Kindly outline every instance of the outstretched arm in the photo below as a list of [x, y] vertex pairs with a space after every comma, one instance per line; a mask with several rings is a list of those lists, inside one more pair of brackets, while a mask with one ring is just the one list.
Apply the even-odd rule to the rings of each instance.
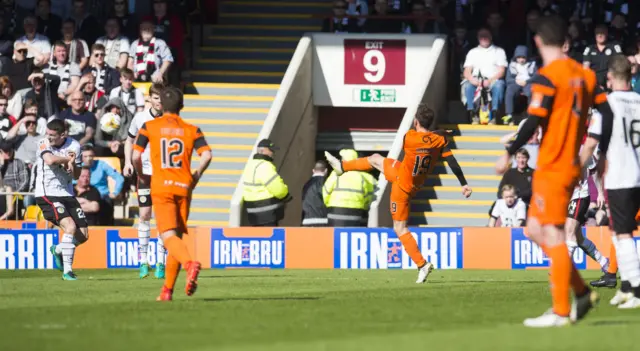
[[442, 155], [445, 159], [449, 167], [456, 177], [460, 183], [463, 189], [463, 195], [468, 198], [471, 195], [472, 191], [468, 184], [463, 172], [460, 166], [455, 157], [449, 148], [443, 148]]

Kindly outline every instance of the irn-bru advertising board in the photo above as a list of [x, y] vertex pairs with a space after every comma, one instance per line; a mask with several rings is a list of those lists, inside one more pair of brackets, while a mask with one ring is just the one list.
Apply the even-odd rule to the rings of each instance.
[[[185, 239], [191, 253], [205, 268], [336, 269], [410, 269], [416, 267], [404, 252], [400, 242], [390, 228], [226, 228], [192, 227]], [[423, 255], [439, 269], [536, 269], [548, 267], [549, 261], [538, 246], [531, 242], [521, 228], [497, 228], [426, 227], [411, 229]], [[4, 223], [0, 228], [0, 269], [54, 269], [53, 258], [47, 249], [53, 244], [58, 242], [60, 235], [58, 230], [45, 229], [33, 223]], [[138, 266], [138, 250], [137, 231], [130, 227], [108, 228], [90, 228], [90, 240], [76, 250], [74, 268], [134, 268]], [[611, 243], [608, 228], [590, 227], [583, 230], [584, 234], [596, 244], [603, 254], [608, 255]], [[581, 250], [576, 250], [573, 259], [579, 269], [599, 269], [598, 264], [585, 256]], [[155, 264], [158, 252], [157, 239], [152, 239], [148, 256], [151, 264]]]

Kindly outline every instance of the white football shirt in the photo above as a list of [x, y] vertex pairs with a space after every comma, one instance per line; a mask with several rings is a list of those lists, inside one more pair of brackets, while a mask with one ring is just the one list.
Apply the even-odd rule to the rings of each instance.
[[515, 202], [511, 207], [507, 206], [505, 199], [498, 199], [491, 213], [491, 217], [496, 218], [500, 218], [502, 227], [513, 227], [517, 225], [519, 220], [526, 221], [526, 206], [522, 200], [518, 198]]
[[47, 138], [43, 138], [38, 142], [37, 157], [36, 161], [35, 192], [36, 197], [50, 196], [61, 197], [74, 197], [73, 184], [73, 175], [68, 173], [65, 169], [64, 165], [54, 165], [48, 166], [44, 161], [43, 156], [48, 153], [58, 156], [67, 157], [70, 153], [74, 153], [78, 159], [81, 155], [81, 148], [79, 142], [69, 137], [68, 136], [61, 147], [56, 147], [50, 144]]
[[[152, 121], [155, 117], [151, 113], [150, 108], [143, 111], [136, 113], [130, 125], [128, 132], [129, 136], [135, 139], [138, 133], [138, 132], [147, 121]], [[143, 173], [146, 175], [152, 175], [152, 168], [150, 160], [150, 152], [149, 145], [147, 145], [141, 157], [142, 161]]]

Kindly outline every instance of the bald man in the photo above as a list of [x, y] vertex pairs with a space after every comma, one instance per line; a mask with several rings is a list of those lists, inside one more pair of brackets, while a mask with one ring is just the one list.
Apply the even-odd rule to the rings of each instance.
[[85, 99], [84, 94], [80, 91], [75, 91], [67, 98], [67, 102], [70, 107], [59, 113], [55, 118], [63, 120], [68, 123], [68, 136], [76, 140], [82, 145], [93, 142], [93, 139], [97, 124], [97, 120], [94, 114], [85, 110]]

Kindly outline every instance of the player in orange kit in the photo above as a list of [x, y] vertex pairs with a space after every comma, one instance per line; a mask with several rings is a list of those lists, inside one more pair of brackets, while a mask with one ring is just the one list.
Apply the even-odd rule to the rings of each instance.
[[368, 171], [374, 168], [378, 169], [392, 185], [390, 197], [390, 208], [395, 232], [402, 243], [404, 249], [419, 269], [419, 274], [416, 283], [424, 283], [435, 265], [426, 261], [420, 251], [417, 243], [408, 228], [408, 221], [410, 214], [410, 202], [438, 161], [443, 156], [462, 186], [462, 193], [467, 198], [471, 195], [472, 191], [468, 185], [461, 169], [447, 145], [449, 141], [439, 132], [432, 132], [427, 129], [435, 120], [434, 111], [422, 103], [417, 110], [413, 125], [415, 129], [407, 132], [404, 137], [404, 158], [402, 162], [376, 154], [354, 160], [342, 162], [326, 151], [325, 156], [338, 175], [348, 171]]
[[[612, 121], [612, 113], [605, 94], [597, 85], [594, 72], [584, 68], [577, 62], [565, 56], [562, 50], [567, 32], [567, 26], [564, 20], [558, 16], [548, 16], [540, 18], [534, 40], [545, 65], [531, 81], [532, 96], [528, 109], [528, 117], [516, 139], [496, 164], [497, 174], [503, 174], [509, 167], [511, 157], [530, 137], [541, 124], [543, 131], [543, 138], [532, 183], [532, 195], [527, 224], [528, 234], [544, 251], [551, 260], [550, 273], [553, 308], [539, 317], [526, 319], [523, 324], [528, 327], [558, 327], [583, 318], [598, 301], [598, 294], [590, 290], [580, 276], [568, 255], [564, 227], [571, 195], [587, 159], [580, 163], [579, 153], [580, 145], [586, 130], [586, 121], [590, 107], [595, 106], [607, 122]], [[570, 303], [570, 286], [575, 294], [574, 308]]]
[[[200, 129], [182, 120], [179, 113], [183, 106], [183, 95], [176, 88], [170, 87], [162, 90], [161, 99], [164, 112], [164, 116], [146, 122], [139, 131], [136, 139], [132, 158], [137, 174], [142, 175], [142, 167], [141, 156], [148, 144], [150, 148], [150, 160], [155, 174], [151, 179], [151, 194], [154, 207], [157, 228], [168, 252], [165, 281], [157, 301], [172, 301], [173, 290], [181, 265], [187, 269], [186, 295], [191, 296], [197, 289], [197, 280], [201, 266], [199, 262], [193, 261], [181, 237], [187, 233], [187, 222], [192, 191], [211, 161], [211, 151]], [[195, 172], [191, 172], [191, 159], [194, 149], [200, 156], [199, 167]], [[145, 181], [142, 177], [138, 181]]]

